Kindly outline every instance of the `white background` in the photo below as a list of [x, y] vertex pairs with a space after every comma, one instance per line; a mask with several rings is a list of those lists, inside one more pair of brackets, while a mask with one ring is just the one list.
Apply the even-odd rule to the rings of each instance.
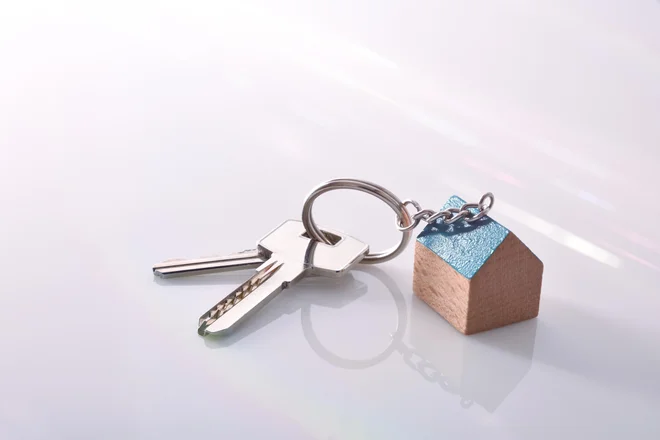
[[[660, 435], [660, 240], [657, 199], [660, 134], [660, 3], [653, 0], [476, 1], [243, 0], [235, 1], [2, 2], [0, 16], [0, 439], [221, 439], [656, 438]], [[498, 198], [492, 216], [516, 233], [546, 264], [540, 314], [536, 320], [469, 337], [462, 336], [412, 294], [412, 245], [400, 258], [377, 267], [361, 268], [340, 281], [309, 279], [282, 294], [229, 340], [201, 339], [196, 333], [196, 318], [247, 277], [249, 272], [167, 282], [154, 281], [150, 266], [163, 259], [242, 251], [286, 218], [299, 218], [304, 197], [313, 186], [332, 177], [368, 178], [434, 209], [454, 193], [472, 201], [488, 190]], [[336, 192], [319, 198], [315, 213], [321, 224], [350, 233], [379, 250], [398, 241], [392, 212], [379, 201], [358, 193]]]

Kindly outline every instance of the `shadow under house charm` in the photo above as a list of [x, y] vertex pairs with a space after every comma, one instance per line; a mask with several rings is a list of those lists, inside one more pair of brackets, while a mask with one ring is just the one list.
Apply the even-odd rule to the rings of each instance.
[[[533, 318], [538, 315], [542, 280], [543, 264], [511, 231], [489, 217], [484, 217], [473, 224], [462, 220], [448, 225], [441, 220], [427, 225], [416, 239], [413, 286], [414, 293], [462, 333], [471, 334]], [[460, 197], [452, 196], [442, 209], [459, 208], [466, 203]]]

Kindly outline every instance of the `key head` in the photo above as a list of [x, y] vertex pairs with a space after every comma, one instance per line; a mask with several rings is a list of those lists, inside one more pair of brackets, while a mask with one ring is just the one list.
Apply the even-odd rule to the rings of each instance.
[[350, 236], [331, 230], [323, 230], [331, 234], [333, 244], [329, 245], [313, 241], [308, 237], [301, 221], [287, 220], [261, 239], [258, 244], [258, 249], [266, 259], [275, 254], [289, 263], [302, 263], [314, 274], [326, 276], [340, 276], [360, 262], [369, 251], [368, 245]]

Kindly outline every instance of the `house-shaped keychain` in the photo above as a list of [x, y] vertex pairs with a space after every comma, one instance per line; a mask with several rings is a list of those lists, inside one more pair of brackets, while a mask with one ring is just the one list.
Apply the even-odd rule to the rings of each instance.
[[[429, 225], [419, 234], [415, 247], [413, 289], [416, 295], [436, 311], [463, 334], [471, 334], [533, 318], [538, 316], [543, 268], [543, 263], [509, 230], [488, 216], [474, 223], [462, 221], [447, 225], [441, 221]], [[452, 196], [442, 209], [459, 208], [466, 202], [457, 196]]]

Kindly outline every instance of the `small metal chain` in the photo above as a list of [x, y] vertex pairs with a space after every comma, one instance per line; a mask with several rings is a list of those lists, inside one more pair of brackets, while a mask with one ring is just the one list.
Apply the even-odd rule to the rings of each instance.
[[[419, 203], [410, 199], [403, 201], [403, 206], [405, 210], [410, 204], [418, 211], [411, 215], [412, 222], [407, 226], [403, 226], [401, 219], [397, 216], [396, 227], [403, 232], [413, 230], [422, 220], [430, 224], [435, 223], [440, 219], [446, 224], [451, 224], [463, 219], [469, 223], [475, 222], [486, 216], [492, 208], [494, 204], [494, 195], [489, 192], [483, 195], [478, 203], [465, 203], [459, 208], [451, 208], [437, 212], [430, 209], [423, 209]], [[470, 209], [477, 209], [478, 211], [475, 215]]]

